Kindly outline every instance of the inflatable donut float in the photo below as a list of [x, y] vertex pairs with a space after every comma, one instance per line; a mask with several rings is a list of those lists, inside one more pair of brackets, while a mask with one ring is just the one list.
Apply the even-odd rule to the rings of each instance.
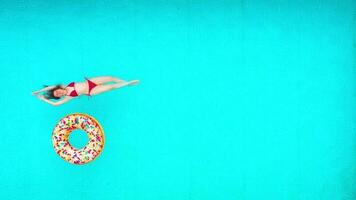
[[[88, 115], [79, 113], [75, 113], [66, 116], [59, 120], [59, 121], [54, 128], [52, 136], [53, 147], [55, 151], [61, 158], [70, 163], [75, 164], [85, 164], [92, 161], [96, 159], [102, 151], [104, 146], [104, 133], [102, 128], [98, 121], [92, 117]], [[79, 149], [72, 147], [68, 140], [71, 132], [76, 129], [80, 129], [86, 132], [89, 138], [89, 142], [83, 148]]]

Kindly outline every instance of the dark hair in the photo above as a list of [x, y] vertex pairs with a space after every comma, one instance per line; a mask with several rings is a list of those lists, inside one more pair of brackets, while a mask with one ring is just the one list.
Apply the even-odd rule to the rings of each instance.
[[[58, 89], [65, 89], [60, 85], [56, 85], [53, 89], [46, 91], [46, 93], [44, 95], [45, 98], [50, 99], [55, 99], [57, 100], [61, 98], [59, 97], [54, 96], [54, 91]], [[44, 87], [49, 87], [45, 85], [44, 85]]]

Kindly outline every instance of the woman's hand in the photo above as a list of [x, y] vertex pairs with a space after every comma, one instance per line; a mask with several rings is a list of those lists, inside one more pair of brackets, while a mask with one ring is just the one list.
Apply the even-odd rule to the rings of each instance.
[[32, 92], [32, 96], [33, 95], [37, 96], [39, 93], [47, 91], [52, 89], [56, 87], [57, 86], [48, 86], [40, 90]]
[[[46, 101], [50, 101], [47, 99], [42, 95], [37, 94], [36, 97], [40, 99]], [[52, 102], [51, 100], [50, 102]]]
[[35, 96], [41, 100], [46, 102], [54, 106], [58, 106], [71, 100], [72, 98], [73, 97], [69, 97], [67, 96], [62, 99], [58, 101], [54, 102], [50, 100], [45, 98], [44, 96], [39, 94], [35, 94]]

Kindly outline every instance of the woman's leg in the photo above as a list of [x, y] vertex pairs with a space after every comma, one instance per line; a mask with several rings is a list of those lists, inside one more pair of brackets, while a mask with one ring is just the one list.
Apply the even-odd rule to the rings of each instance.
[[92, 89], [90, 93], [91, 95], [95, 95], [105, 92], [115, 89], [116, 89], [126, 86], [130, 84], [130, 82], [120, 82], [122, 83], [118, 83], [106, 85], [98, 85], [94, 88]]
[[112, 82], [119, 83], [123, 83], [127, 81], [123, 80], [122, 80], [112, 76], [102, 76], [98, 77], [90, 78], [89, 80], [99, 85], [102, 85], [106, 83], [110, 83]]

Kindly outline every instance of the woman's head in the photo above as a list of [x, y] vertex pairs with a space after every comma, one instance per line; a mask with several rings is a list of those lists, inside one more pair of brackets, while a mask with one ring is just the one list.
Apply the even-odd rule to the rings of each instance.
[[57, 99], [57, 100], [61, 98], [61, 97], [66, 95], [67, 93], [67, 92], [61, 85], [57, 85], [57, 86], [50, 90], [48, 90], [45, 96], [48, 99]]

